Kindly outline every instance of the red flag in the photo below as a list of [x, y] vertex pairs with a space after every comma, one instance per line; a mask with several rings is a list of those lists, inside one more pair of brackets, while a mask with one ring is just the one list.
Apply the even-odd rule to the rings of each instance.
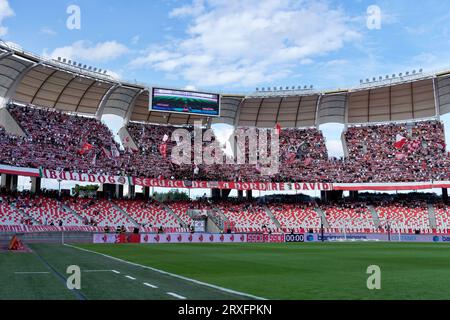
[[275, 127], [276, 134], [279, 135], [281, 134], [281, 126], [278, 122]]
[[167, 156], [167, 145], [168, 144], [164, 143], [159, 146], [159, 150], [161, 154], [163, 157], [164, 158], [168, 157]]
[[94, 147], [91, 144], [87, 143], [86, 142], [78, 152], [81, 155], [83, 155], [91, 150]]
[[399, 134], [397, 134], [396, 138], [396, 142], [394, 143], [394, 147], [399, 150], [402, 149], [407, 142], [407, 139], [401, 135]]

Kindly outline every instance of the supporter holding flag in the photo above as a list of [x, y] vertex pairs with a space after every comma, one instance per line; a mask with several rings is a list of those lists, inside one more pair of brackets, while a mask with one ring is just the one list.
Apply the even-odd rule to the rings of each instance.
[[407, 142], [407, 139], [403, 136], [399, 134], [397, 134], [396, 137], [396, 142], [394, 143], [394, 147], [399, 150], [400, 150], [404, 147]]
[[91, 150], [92, 150], [93, 146], [92, 145], [88, 143], [84, 143], [80, 150], [77, 152], [81, 155], [83, 155], [87, 153]]
[[162, 158], [167, 158], [167, 145], [166, 143], [162, 143], [159, 147], [159, 150], [160, 154], [164, 157]]
[[281, 126], [278, 122], [275, 127], [275, 131], [277, 135], [280, 135], [281, 133]]

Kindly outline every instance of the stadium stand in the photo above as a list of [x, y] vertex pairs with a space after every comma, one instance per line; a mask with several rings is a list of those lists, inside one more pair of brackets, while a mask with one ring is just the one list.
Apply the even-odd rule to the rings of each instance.
[[181, 227], [179, 223], [173, 216], [168, 213], [162, 205], [155, 201], [131, 200], [117, 200], [113, 203], [115, 203], [122, 209], [132, 218], [137, 222], [143, 227], [147, 229], [157, 230], [160, 228], [179, 228]]
[[230, 201], [217, 202], [217, 206], [234, 225], [234, 230], [237, 232], [260, 232], [267, 231], [274, 232], [278, 230], [278, 229], [262, 207], [262, 206], [254, 202], [245, 202], [237, 203]]
[[342, 230], [349, 232], [375, 232], [375, 227], [372, 216], [365, 203], [361, 202], [352, 201], [350, 202], [341, 202], [325, 204], [321, 204], [321, 208], [324, 212], [327, 220], [331, 228]]
[[303, 231], [310, 229], [319, 229], [321, 224], [320, 219], [318, 215], [314, 210], [314, 204], [300, 204], [287, 204], [270, 204], [269, 208], [279, 222], [284, 232], [299, 231]]
[[380, 203], [375, 206], [375, 209], [378, 214], [382, 226], [386, 229], [386, 224], [389, 224], [392, 229], [396, 232], [400, 230], [404, 232], [415, 232], [417, 229], [423, 232], [427, 232], [431, 230], [427, 205], [425, 201], [415, 201], [412, 199], [405, 201], [400, 200], [394, 203]]
[[389, 124], [355, 127], [348, 128], [345, 134], [345, 141], [348, 148], [348, 158], [342, 163], [335, 179], [347, 182], [394, 182], [442, 180], [449, 179], [449, 171], [450, 159], [446, 150], [444, 130], [443, 124], [438, 121], [425, 121], [421, 122], [397, 124], [393, 123]]
[[106, 227], [113, 227], [124, 226], [128, 231], [132, 231], [135, 225], [132, 221], [116, 208], [115, 208], [111, 202], [105, 199], [99, 199], [97, 200], [93, 199], [73, 198], [66, 202], [69, 207], [83, 217], [83, 224], [86, 225]]

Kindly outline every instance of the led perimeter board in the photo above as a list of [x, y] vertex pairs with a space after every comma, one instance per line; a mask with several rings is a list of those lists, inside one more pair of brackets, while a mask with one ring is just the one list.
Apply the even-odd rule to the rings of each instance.
[[150, 106], [150, 110], [153, 111], [177, 113], [216, 117], [220, 116], [220, 95], [218, 94], [181, 90], [160, 88], [151, 88]]

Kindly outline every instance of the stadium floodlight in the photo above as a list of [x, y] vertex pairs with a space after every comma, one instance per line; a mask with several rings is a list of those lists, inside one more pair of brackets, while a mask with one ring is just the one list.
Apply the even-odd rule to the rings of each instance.
[[393, 73], [392, 78], [396, 78], [396, 74], [394, 74]]
[[257, 86], [256, 91], [259, 91], [259, 88]]
[[280, 86], [279, 89], [281, 91], [284, 89]]
[[290, 89], [289, 88], [287, 85], [285, 89], [286, 91]]
[[422, 67], [420, 70], [419, 68], [419, 73], [422, 73], [423, 71]]
[[413, 70], [412, 73], [415, 74], [416, 74], [416, 70]]
[[263, 87], [262, 86], [261, 91], [265, 91], [265, 88]]
[[408, 70], [405, 74], [407, 76], [410, 74]]
[[379, 76], [379, 81], [382, 81], [383, 79], [383, 77], [381, 76]]
[[403, 75], [403, 73], [399, 73], [399, 77], [402, 77]]
[[293, 87], [290, 89], [295, 90], [295, 86], [291, 86]]

